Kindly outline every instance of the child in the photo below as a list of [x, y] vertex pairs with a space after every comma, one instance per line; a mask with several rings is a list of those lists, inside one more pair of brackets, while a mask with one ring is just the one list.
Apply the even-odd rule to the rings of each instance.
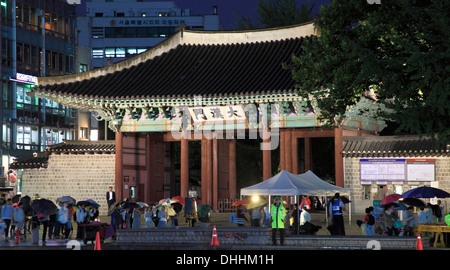
[[366, 231], [367, 235], [374, 235], [373, 226], [375, 223], [375, 219], [371, 212], [369, 208], [366, 208], [365, 211], [366, 214], [364, 218], [364, 222], [366, 225]]

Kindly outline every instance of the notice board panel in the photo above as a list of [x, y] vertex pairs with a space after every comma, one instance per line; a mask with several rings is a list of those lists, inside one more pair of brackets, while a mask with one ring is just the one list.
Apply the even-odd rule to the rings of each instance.
[[402, 181], [406, 180], [406, 164], [405, 159], [360, 159], [360, 179], [362, 182], [369, 181]]
[[406, 162], [407, 176], [407, 180], [410, 181], [435, 181], [435, 159], [407, 159]]

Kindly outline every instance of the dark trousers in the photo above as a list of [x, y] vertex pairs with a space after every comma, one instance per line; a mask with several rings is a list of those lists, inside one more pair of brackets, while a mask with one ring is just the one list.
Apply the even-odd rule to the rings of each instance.
[[272, 228], [272, 244], [275, 245], [276, 245], [276, 234], [278, 230], [280, 234], [280, 241], [281, 245], [284, 245], [285, 231], [285, 229], [281, 228]]
[[43, 229], [42, 240], [43, 242], [46, 241], [46, 237], [49, 223], [49, 221], [41, 221], [39, 222], [43, 225]]
[[81, 240], [79, 239], [84, 239], [85, 229], [85, 227], [80, 225], [85, 224], [84, 222], [82, 223], [76, 223], [78, 224], [77, 228], [77, 232], [76, 239]]
[[11, 219], [5, 219], [3, 220], [5, 224], [5, 239], [9, 238], [8, 237], [9, 231], [10, 231]]
[[333, 215], [332, 221], [333, 227], [333, 235], [345, 235], [345, 232], [343, 215]]

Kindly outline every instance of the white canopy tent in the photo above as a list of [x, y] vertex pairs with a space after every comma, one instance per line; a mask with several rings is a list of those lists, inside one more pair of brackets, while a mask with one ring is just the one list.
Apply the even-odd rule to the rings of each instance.
[[[298, 175], [293, 174], [284, 170], [274, 176], [260, 183], [241, 189], [241, 196], [246, 196], [256, 195], [269, 196], [269, 204], [270, 202], [270, 196], [297, 196], [301, 195], [308, 196], [334, 196], [335, 192], [341, 195], [346, 195], [350, 196], [350, 189], [339, 187], [326, 182], [320, 178], [311, 171]], [[351, 209], [349, 209], [349, 224], [351, 221]], [[328, 217], [328, 206], [325, 202], [327, 212], [326, 216]]]

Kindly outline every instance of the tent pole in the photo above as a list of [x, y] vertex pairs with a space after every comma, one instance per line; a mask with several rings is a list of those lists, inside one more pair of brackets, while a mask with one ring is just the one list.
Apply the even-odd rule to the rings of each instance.
[[[297, 195], [297, 212], [298, 214], [297, 219], [301, 218], [300, 217], [301, 212], [299, 208], [299, 195]], [[297, 220], [297, 235], [299, 235], [299, 226], [300, 226], [299, 224], [300, 220]]]

